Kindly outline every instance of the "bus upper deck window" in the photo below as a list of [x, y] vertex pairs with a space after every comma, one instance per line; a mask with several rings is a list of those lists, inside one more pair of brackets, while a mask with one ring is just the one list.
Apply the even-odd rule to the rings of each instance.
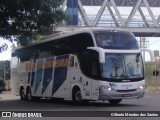
[[113, 40], [112, 36], [109, 35], [107, 36], [103, 34], [99, 34], [97, 37], [98, 46], [106, 47], [110, 47], [113, 46]]
[[136, 39], [133, 34], [129, 33], [130, 32], [126, 32], [118, 31], [120, 32], [108, 31], [98, 31], [100, 32], [95, 32], [95, 36], [98, 48], [99, 47], [101, 47], [105, 49], [139, 49], [139, 47]]

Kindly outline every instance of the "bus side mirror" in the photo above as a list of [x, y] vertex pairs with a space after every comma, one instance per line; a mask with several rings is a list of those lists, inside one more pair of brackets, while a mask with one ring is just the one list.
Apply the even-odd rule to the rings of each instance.
[[93, 50], [98, 52], [99, 54], [99, 62], [101, 63], [105, 63], [105, 53], [103, 49], [99, 47], [87, 47], [88, 50]]
[[143, 51], [144, 51], [149, 53], [151, 60], [151, 62], [155, 62], [154, 52], [151, 50], [144, 48], [140, 48], [141, 53]]

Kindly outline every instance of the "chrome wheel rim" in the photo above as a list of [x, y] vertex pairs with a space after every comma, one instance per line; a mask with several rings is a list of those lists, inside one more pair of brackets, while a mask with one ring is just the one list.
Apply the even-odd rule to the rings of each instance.
[[77, 102], [81, 102], [82, 100], [82, 96], [81, 91], [77, 91], [75, 95], [75, 98]]

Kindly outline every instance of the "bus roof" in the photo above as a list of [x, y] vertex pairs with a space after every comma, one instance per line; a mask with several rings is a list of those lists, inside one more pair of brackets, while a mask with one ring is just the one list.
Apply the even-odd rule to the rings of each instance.
[[106, 31], [111, 32], [115, 31], [120, 32], [128, 32], [123, 30], [119, 30], [104, 28], [84, 28], [86, 29], [81, 29], [73, 31], [66, 31], [58, 32], [54, 34], [46, 36], [41, 39], [41, 41], [36, 42], [32, 43], [27, 46], [21, 46], [15, 49], [14, 51], [20, 49], [29, 47], [39, 44], [47, 42], [58, 39], [74, 35], [82, 33], [88, 33], [92, 34], [93, 32], [100, 31]]

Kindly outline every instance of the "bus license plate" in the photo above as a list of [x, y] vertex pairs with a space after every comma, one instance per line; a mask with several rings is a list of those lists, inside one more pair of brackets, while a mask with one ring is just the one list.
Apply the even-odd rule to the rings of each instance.
[[123, 97], [131, 97], [131, 94], [123, 94]]

